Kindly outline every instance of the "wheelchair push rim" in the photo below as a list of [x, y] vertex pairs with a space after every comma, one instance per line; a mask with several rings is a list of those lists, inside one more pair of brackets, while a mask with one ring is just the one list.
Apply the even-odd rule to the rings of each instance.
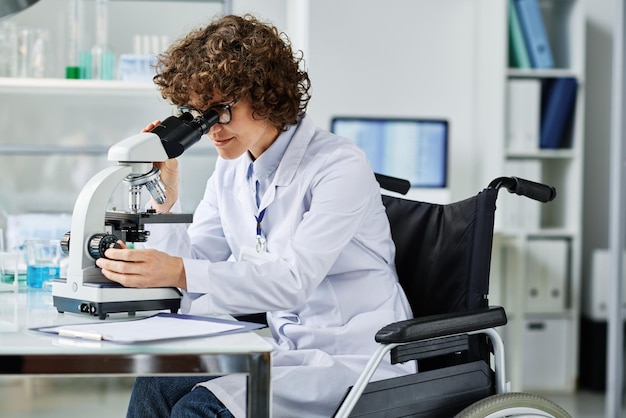
[[469, 406], [457, 414], [454, 418], [486, 418], [523, 417], [568, 418], [572, 418], [571, 415], [557, 404], [541, 396], [533, 394], [512, 392], [494, 395], [481, 400]]

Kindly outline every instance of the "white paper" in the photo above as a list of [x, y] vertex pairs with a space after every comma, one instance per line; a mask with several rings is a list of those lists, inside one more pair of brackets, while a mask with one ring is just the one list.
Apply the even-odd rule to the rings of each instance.
[[93, 323], [62, 326], [39, 329], [46, 332], [59, 332], [65, 336], [72, 336], [72, 332], [75, 332], [74, 336], [78, 338], [97, 339], [91, 336], [99, 335], [99, 339], [124, 343], [181, 338], [207, 336], [240, 329], [245, 326], [235, 323], [226, 323], [185, 317], [155, 316], [137, 320]]

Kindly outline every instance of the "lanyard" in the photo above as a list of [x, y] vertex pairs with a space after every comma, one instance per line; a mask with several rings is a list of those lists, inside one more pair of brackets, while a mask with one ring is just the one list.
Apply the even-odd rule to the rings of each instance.
[[261, 223], [266, 211], [265, 207], [259, 214], [258, 216], [255, 216], [256, 222], [256, 238], [257, 240], [256, 245], [256, 249], [257, 253], [266, 252], [266, 240], [262, 233]]

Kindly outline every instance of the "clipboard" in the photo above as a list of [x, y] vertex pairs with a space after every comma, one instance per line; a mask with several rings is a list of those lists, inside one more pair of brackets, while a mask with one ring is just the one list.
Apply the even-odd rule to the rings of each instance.
[[209, 317], [168, 313], [159, 313], [145, 318], [127, 320], [104, 322], [103, 321], [68, 325], [49, 326], [30, 328], [30, 330], [66, 337], [100, 341], [108, 341], [123, 344], [162, 341], [176, 339], [206, 337], [231, 333], [244, 332], [263, 327], [264, 325], [255, 323]]

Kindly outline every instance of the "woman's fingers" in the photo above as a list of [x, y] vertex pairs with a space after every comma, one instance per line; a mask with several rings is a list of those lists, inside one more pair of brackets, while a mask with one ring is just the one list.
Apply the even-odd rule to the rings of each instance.
[[178, 257], [172, 257], [165, 253], [151, 249], [120, 249], [110, 248], [105, 253], [106, 258], [101, 258], [96, 261], [97, 266], [101, 268], [104, 275], [109, 279], [117, 282], [127, 287], [136, 287], [140, 288], [153, 287], [185, 287], [186, 283], [182, 259]]
[[155, 120], [142, 129], [142, 132], [149, 132], [152, 130], [162, 122], [159, 120]]

